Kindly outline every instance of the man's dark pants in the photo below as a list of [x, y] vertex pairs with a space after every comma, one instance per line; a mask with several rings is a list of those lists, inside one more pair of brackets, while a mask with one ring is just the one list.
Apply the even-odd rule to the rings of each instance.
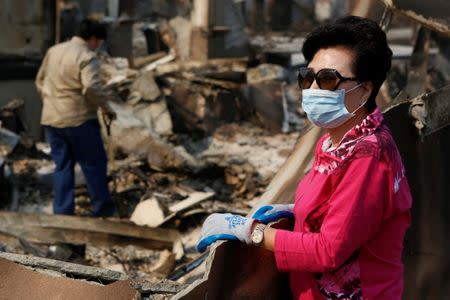
[[56, 168], [54, 178], [54, 205], [53, 209], [55, 214], [59, 214], [74, 215], [74, 169], [75, 163], [79, 163], [84, 174], [88, 191], [90, 196], [93, 216], [111, 216], [115, 211], [115, 207], [108, 189], [107, 176], [107, 159], [101, 137], [99, 124], [97, 120], [89, 120], [79, 126], [75, 127], [58, 128], [50, 126], [45, 126], [45, 130], [48, 141], [51, 147], [51, 155], [56, 164]]

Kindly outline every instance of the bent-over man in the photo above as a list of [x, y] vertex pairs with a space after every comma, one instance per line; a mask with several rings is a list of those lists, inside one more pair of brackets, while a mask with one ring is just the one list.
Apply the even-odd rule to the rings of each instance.
[[110, 216], [114, 214], [115, 208], [108, 189], [107, 176], [107, 159], [100, 133], [100, 128], [97, 118], [97, 111], [99, 107], [105, 112], [109, 111], [106, 104], [106, 100], [116, 100], [118, 96], [101, 85], [99, 77], [99, 62], [94, 51], [99, 47], [107, 35], [106, 27], [102, 24], [89, 20], [82, 20], [78, 34], [68, 41], [55, 45], [48, 50], [36, 78], [36, 85], [43, 101], [41, 123], [44, 127], [47, 139], [51, 147], [51, 155], [56, 164], [56, 168], [54, 176], [54, 214], [74, 215], [74, 163], [79, 163], [84, 174], [88, 191], [90, 196], [93, 216]]

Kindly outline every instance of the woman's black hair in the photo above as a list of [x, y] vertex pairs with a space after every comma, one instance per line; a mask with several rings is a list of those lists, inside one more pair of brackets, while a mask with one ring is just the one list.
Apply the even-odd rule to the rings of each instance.
[[105, 40], [107, 36], [107, 30], [105, 25], [96, 21], [89, 19], [85, 19], [81, 21], [77, 35], [85, 40], [87, 40], [91, 37], [93, 36], [98, 39]]
[[353, 16], [349, 16], [339, 19], [332, 23], [317, 28], [307, 36], [302, 49], [303, 54], [307, 62], [311, 61], [316, 53], [321, 49], [336, 46], [344, 46], [354, 51], [355, 59], [352, 69], [359, 82], [370, 81], [373, 85], [373, 90], [365, 106], [371, 113], [376, 107], [375, 98], [391, 67], [392, 52], [388, 45], [386, 35], [377, 23], [369, 19]]

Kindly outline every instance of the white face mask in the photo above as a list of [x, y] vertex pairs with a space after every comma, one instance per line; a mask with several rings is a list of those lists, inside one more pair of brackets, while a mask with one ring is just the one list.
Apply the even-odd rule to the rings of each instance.
[[364, 101], [357, 109], [350, 113], [346, 108], [344, 102], [345, 98], [345, 94], [361, 86], [361, 84], [359, 84], [347, 91], [343, 89], [335, 91], [316, 89], [304, 89], [302, 93], [302, 107], [310, 121], [317, 126], [323, 128], [336, 128], [355, 116], [355, 112], [361, 108], [368, 100]]

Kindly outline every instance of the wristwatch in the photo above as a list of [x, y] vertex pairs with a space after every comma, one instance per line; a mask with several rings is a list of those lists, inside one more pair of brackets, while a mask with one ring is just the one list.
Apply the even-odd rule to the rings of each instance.
[[259, 246], [262, 244], [264, 237], [264, 229], [265, 229], [267, 225], [265, 224], [259, 223], [261, 224], [257, 224], [253, 231], [251, 235], [251, 240], [253, 245]]

